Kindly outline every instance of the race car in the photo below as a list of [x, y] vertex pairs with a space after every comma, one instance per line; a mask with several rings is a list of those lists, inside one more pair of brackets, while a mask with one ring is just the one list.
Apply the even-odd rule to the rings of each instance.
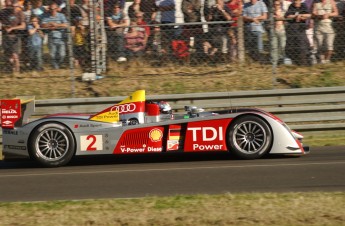
[[[3, 152], [5, 159], [17, 156], [30, 158], [47, 167], [58, 167], [68, 164], [74, 156], [110, 154], [108, 155], [185, 152], [228, 152], [242, 159], [256, 159], [268, 154], [306, 155], [309, 151], [309, 147], [302, 145], [302, 135], [292, 130], [279, 118], [265, 111], [256, 108], [236, 109], [209, 112], [194, 106], [185, 106], [186, 113], [182, 114], [175, 113], [170, 109], [163, 111], [160, 106], [160, 102], [147, 101], [145, 97], [145, 90], [138, 90], [121, 102], [105, 109], [94, 115], [84, 114], [61, 114], [49, 115], [40, 119], [30, 120], [30, 116], [34, 111], [34, 99], [25, 101], [20, 99], [4, 100], [0, 101], [1, 113], [1, 123], [3, 135]], [[163, 104], [165, 108], [171, 105]]]

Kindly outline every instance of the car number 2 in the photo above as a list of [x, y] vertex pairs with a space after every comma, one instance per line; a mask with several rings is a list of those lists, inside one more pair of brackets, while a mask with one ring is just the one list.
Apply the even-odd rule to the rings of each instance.
[[81, 138], [80, 139], [81, 151], [99, 151], [103, 149], [103, 146], [102, 135], [83, 135], [79, 137]]

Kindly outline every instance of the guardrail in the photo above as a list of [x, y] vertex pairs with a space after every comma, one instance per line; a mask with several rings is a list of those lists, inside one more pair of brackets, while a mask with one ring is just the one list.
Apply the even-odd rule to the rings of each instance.
[[[292, 89], [268, 90], [227, 92], [202, 93], [180, 94], [154, 95], [147, 95], [145, 99], [154, 101], [161, 100], [168, 101], [176, 112], [183, 111], [185, 105], [193, 105], [207, 109], [213, 110], [218, 109], [248, 107], [257, 107], [268, 111], [279, 117], [288, 124], [293, 129], [300, 131], [313, 131], [336, 130], [345, 129], [345, 86], [340, 87], [326, 87], [314, 88]], [[41, 117], [48, 114], [57, 113], [96, 113], [126, 98], [123, 95], [118, 97], [81, 98], [67, 99], [36, 100], [36, 111], [33, 117]]]
[[[153, 95], [148, 95], [146, 100], [164, 100], [169, 102], [175, 111], [183, 111], [185, 105], [195, 105], [207, 109], [218, 109], [248, 107], [258, 107], [275, 114], [289, 124], [293, 129], [297, 129], [301, 131], [316, 130], [345, 129], [345, 86], [340, 87], [322, 87], [314, 88], [292, 89], [268, 90], [227, 92], [203, 93], [181, 94]], [[36, 116], [39, 117], [47, 114], [68, 112], [75, 113], [81, 112], [86, 113], [95, 113], [107, 107], [124, 99], [126, 97], [102, 97], [98, 98], [85, 98], [63, 99], [36, 100]]]

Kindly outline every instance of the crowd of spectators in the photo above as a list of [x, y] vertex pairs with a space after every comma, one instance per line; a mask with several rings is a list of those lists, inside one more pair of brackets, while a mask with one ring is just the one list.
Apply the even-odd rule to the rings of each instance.
[[[176, 0], [135, 0], [127, 5], [124, 0], [104, 0], [104, 18], [106, 29], [108, 56], [113, 60], [119, 62], [127, 61], [133, 58], [150, 56], [156, 59], [173, 58], [180, 60], [190, 60], [191, 55], [197, 58], [217, 60], [224, 59], [229, 62], [236, 62], [238, 58], [238, 18], [243, 15], [245, 50], [255, 60], [259, 60], [263, 55], [267, 55], [266, 37], [271, 38], [270, 59], [287, 64], [295, 63], [305, 65], [319, 63], [329, 63], [333, 54], [336, 32], [332, 25], [333, 21], [343, 15], [344, 9], [338, 10], [335, 0], [273, 0], [272, 13], [274, 20], [273, 36], [268, 36], [270, 29], [268, 18], [270, 5], [269, 0], [181, 0], [180, 4], [184, 25], [176, 26]], [[70, 24], [75, 59], [75, 63], [85, 69], [90, 67], [89, 0], [69, 0], [70, 15], [65, 0], [52, 0], [48, 2], [41, 0], [3, 0], [3, 6], [0, 12], [0, 22], [2, 26], [2, 47], [6, 64], [11, 66], [12, 72], [19, 72], [22, 64], [29, 65], [30, 69], [40, 71], [44, 70], [43, 63], [43, 44], [47, 43], [52, 69], [58, 69], [63, 66], [67, 53], [67, 28]]]

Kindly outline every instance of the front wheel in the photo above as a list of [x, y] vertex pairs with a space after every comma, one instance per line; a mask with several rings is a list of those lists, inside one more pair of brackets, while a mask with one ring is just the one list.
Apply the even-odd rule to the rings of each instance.
[[68, 163], [74, 155], [75, 151], [75, 143], [73, 138], [73, 134], [64, 126], [60, 124], [56, 123], [48, 123], [42, 125], [35, 129], [33, 133], [30, 137], [29, 144], [29, 149], [31, 157], [42, 165], [50, 167], [55, 167], [62, 166]]
[[238, 157], [244, 159], [254, 159], [259, 158], [268, 153], [272, 145], [273, 139], [271, 130], [267, 123], [262, 119], [256, 116], [249, 115], [237, 119], [231, 124], [228, 133], [228, 140], [230, 148], [230, 152], [235, 154]]

